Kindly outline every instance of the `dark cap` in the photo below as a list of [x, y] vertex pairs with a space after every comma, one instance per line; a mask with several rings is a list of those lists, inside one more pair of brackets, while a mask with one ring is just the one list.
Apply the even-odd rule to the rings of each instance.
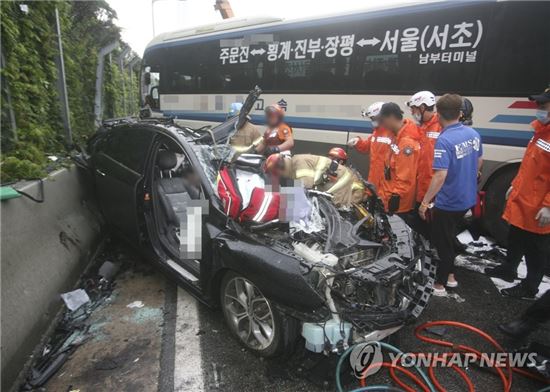
[[390, 103], [386, 103], [381, 107], [379, 115], [381, 117], [385, 117], [394, 116], [398, 118], [402, 118], [404, 112], [400, 109], [399, 105], [393, 102], [388, 102]]
[[550, 102], [550, 87], [548, 87], [540, 94], [536, 95], [532, 95], [528, 97], [530, 101], [535, 101], [540, 104], [544, 104], [545, 103]]

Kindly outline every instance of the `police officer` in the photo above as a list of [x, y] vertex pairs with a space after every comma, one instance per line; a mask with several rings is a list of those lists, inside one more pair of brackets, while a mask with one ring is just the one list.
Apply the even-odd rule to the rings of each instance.
[[266, 160], [264, 167], [265, 172], [271, 175], [276, 179], [287, 179], [300, 180], [306, 189], [316, 189], [333, 195], [332, 201], [337, 207], [348, 206], [351, 204], [352, 192], [352, 184], [353, 176], [349, 169], [326, 157], [308, 154], [299, 154], [291, 157], [286, 154], [275, 153], [269, 156]]
[[[250, 119], [247, 115], [247, 118], [243, 125], [231, 136], [230, 145], [239, 153], [244, 153], [253, 150], [254, 146], [259, 144], [262, 139], [262, 135], [256, 126], [250, 122]], [[231, 103], [228, 115], [228, 119], [237, 116], [242, 108], [242, 103]]]
[[379, 113], [380, 125], [392, 133], [392, 143], [384, 161], [384, 178], [382, 182], [380, 195], [389, 214], [398, 213], [409, 225], [414, 226], [411, 212], [415, 209], [416, 182], [420, 151], [420, 135], [417, 127], [411, 120], [403, 118], [403, 112], [396, 103], [390, 102], [383, 105]]
[[390, 132], [379, 125], [379, 114], [384, 102], [375, 102], [362, 112], [362, 117], [368, 117], [371, 121], [373, 131], [370, 137], [364, 139], [356, 137], [349, 140], [348, 145], [355, 148], [359, 153], [369, 154], [369, 164], [368, 181], [374, 185], [377, 190], [379, 190], [384, 177], [384, 161], [389, 152], [392, 139]]
[[284, 122], [285, 111], [277, 104], [272, 104], [265, 108], [265, 116], [267, 127], [266, 131], [264, 132], [263, 139], [256, 148], [257, 152], [268, 156], [275, 153], [284, 152], [289, 154], [294, 145], [294, 142], [292, 128]]
[[436, 249], [440, 259], [433, 294], [437, 296], [446, 296], [445, 286], [454, 287], [458, 285], [454, 275], [454, 260], [456, 256], [455, 241], [458, 222], [462, 219], [467, 211], [476, 204], [477, 194], [477, 174], [482, 162], [482, 150], [481, 139], [477, 131], [462, 124], [459, 120], [461, 115], [462, 97], [456, 94], [446, 94], [438, 100], [436, 105], [439, 116], [439, 120], [443, 129], [435, 145], [433, 165], [434, 174], [419, 208], [419, 214], [424, 219], [434, 197], [435, 202], [431, 212], [431, 243]]
[[434, 147], [441, 130], [438, 115], [435, 111], [435, 106], [436, 102], [435, 95], [429, 91], [421, 91], [414, 94], [407, 103], [413, 117], [420, 130], [422, 136], [417, 181], [417, 192], [416, 199], [417, 203], [421, 202], [428, 188], [433, 174], [432, 165], [434, 154]]
[[543, 92], [528, 98], [536, 102], [538, 107], [536, 118], [531, 124], [534, 134], [528, 145], [517, 175], [512, 182], [512, 187], [507, 191], [508, 198], [503, 217], [510, 225], [508, 240], [507, 262], [494, 269], [486, 270], [487, 275], [513, 281], [517, 276], [516, 272], [521, 257], [525, 256], [527, 267], [527, 276], [521, 283], [511, 288], [502, 290], [502, 294], [518, 298], [534, 298], [538, 290], [549, 255], [550, 241], [550, 87]]

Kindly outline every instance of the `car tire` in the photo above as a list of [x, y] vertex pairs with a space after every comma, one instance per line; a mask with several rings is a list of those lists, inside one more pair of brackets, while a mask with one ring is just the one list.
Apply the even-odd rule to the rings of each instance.
[[482, 219], [482, 223], [484, 228], [495, 240], [500, 246], [506, 246], [509, 227], [508, 223], [501, 218], [506, 204], [505, 195], [517, 173], [517, 167], [506, 169], [497, 175], [497, 177], [490, 181], [485, 190], [485, 213]]
[[295, 319], [282, 314], [274, 307], [272, 302], [262, 294], [256, 285], [248, 279], [233, 272], [227, 272], [222, 280], [220, 290], [220, 302], [226, 323], [232, 333], [242, 346], [260, 356], [267, 357], [274, 357], [286, 353], [293, 352], [294, 344], [297, 339], [299, 322]]

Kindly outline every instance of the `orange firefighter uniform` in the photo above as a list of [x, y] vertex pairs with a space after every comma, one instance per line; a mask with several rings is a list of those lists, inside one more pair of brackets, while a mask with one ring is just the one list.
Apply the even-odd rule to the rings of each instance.
[[502, 217], [512, 225], [533, 233], [542, 234], [550, 234], [550, 225], [540, 227], [535, 217], [542, 207], [550, 207], [550, 123], [545, 125], [536, 119], [531, 124], [535, 132], [533, 137], [529, 143], [517, 175], [512, 182], [512, 190], [510, 194]]
[[287, 123], [281, 122], [277, 127], [273, 128], [269, 128], [265, 131], [263, 136], [266, 147], [273, 146], [279, 146], [287, 140], [292, 136], [292, 129]]
[[337, 206], [350, 206], [352, 199], [352, 192], [353, 176], [351, 171], [343, 165], [338, 164], [331, 173], [331, 165], [336, 163], [327, 157], [308, 154], [299, 154], [285, 159], [285, 164], [284, 177], [301, 180], [306, 189], [316, 189], [333, 195], [333, 203]]
[[[404, 119], [404, 126], [399, 130], [394, 142], [391, 146], [384, 163], [385, 176], [381, 186], [381, 197], [387, 210], [391, 212], [400, 213], [410, 212], [415, 207], [416, 185], [419, 158], [420, 154], [420, 144], [421, 136], [416, 125], [410, 119]], [[398, 208], [394, 211], [390, 211], [392, 197], [398, 197]]]
[[384, 162], [389, 152], [391, 143], [392, 145], [393, 135], [389, 131], [381, 127], [376, 127], [370, 137], [363, 139], [361, 138], [354, 146], [357, 151], [361, 153], [370, 154], [368, 180], [371, 183], [379, 190], [384, 177]]
[[439, 123], [439, 116], [435, 112], [431, 119], [419, 126], [420, 134], [421, 138], [420, 142], [421, 148], [418, 165], [417, 184], [417, 191], [416, 200], [419, 204], [423, 199], [429, 187], [433, 175], [433, 171], [432, 167], [434, 155], [434, 148], [437, 140], [442, 129]]

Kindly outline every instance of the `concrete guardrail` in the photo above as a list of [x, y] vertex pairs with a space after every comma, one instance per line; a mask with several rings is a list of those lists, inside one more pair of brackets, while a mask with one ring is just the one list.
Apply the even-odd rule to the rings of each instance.
[[[93, 206], [91, 190], [83, 172], [75, 167], [52, 173], [44, 182], [44, 203], [36, 203], [25, 197], [21, 197], [0, 202], [1, 216], [1, 353], [2, 391], [11, 389], [28, 360], [48, 329], [63, 304], [59, 294], [73, 289], [96, 249], [100, 239], [100, 222]], [[34, 195], [38, 193], [38, 182], [17, 187], [26, 193]]]

